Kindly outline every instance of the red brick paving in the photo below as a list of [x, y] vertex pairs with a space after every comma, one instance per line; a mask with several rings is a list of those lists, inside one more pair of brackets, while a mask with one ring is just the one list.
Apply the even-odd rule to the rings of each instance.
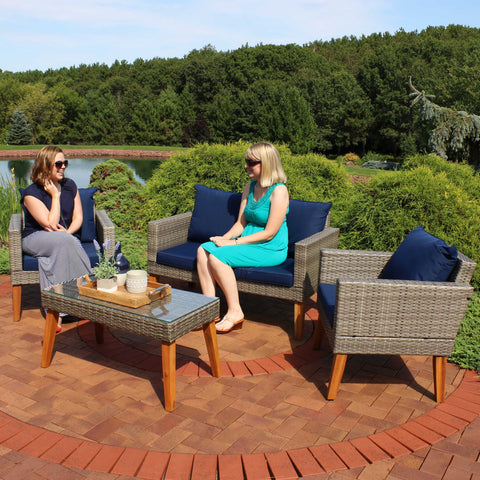
[[306, 339], [295, 343], [290, 319], [294, 309], [290, 304], [245, 296], [246, 328], [218, 338], [224, 376], [219, 379], [211, 377], [200, 331], [189, 334], [178, 342], [177, 407], [173, 413], [164, 412], [162, 400], [160, 343], [118, 331], [106, 332], [106, 345], [96, 346], [89, 322], [67, 323], [57, 337], [52, 365], [46, 370], [39, 367], [44, 322], [39, 310], [38, 287], [24, 287], [22, 321], [12, 323], [10, 278], [4, 274], [0, 278], [0, 316], [4, 319], [0, 326], [0, 478], [125, 479], [266, 479], [317, 478], [402, 479], [480, 479], [480, 378], [473, 372], [466, 372], [449, 363], [447, 367], [447, 401], [435, 405], [429, 357], [378, 357], [356, 356], [349, 359], [337, 400], [328, 403], [324, 398], [331, 360], [326, 348], [316, 353], [310, 346], [316, 312], [313, 299], [307, 309]]

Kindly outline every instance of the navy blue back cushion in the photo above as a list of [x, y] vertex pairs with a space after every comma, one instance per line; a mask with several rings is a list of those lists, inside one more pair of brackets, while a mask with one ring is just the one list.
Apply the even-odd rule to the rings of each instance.
[[287, 222], [289, 239], [288, 254], [289, 258], [293, 256], [295, 243], [323, 230], [325, 226], [326, 220], [333, 202], [324, 202], [326, 203], [305, 201], [291, 199], [289, 205], [289, 212], [287, 215]]
[[211, 236], [224, 235], [233, 225], [238, 217], [242, 193], [237, 193], [227, 192], [207, 187], [197, 184], [195, 186], [196, 192], [195, 203], [188, 234], [189, 241], [202, 243], [208, 241]]
[[83, 214], [83, 221], [82, 226], [77, 233], [76, 236], [80, 238], [81, 242], [92, 242], [96, 238], [96, 234], [94, 214], [94, 199], [93, 199], [95, 192], [99, 189], [96, 187], [91, 187], [89, 188], [79, 188], [78, 190], [80, 197], [82, 206]]
[[396, 250], [384, 268], [379, 278], [387, 279], [408, 280], [435, 281], [441, 282], [446, 281], [456, 264], [458, 253], [455, 246], [450, 246], [444, 241], [436, 237], [425, 231], [423, 227], [419, 226], [410, 232]]

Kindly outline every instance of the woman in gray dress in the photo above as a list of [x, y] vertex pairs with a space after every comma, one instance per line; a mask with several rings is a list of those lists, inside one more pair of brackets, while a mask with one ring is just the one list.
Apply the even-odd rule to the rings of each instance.
[[[90, 261], [79, 240], [73, 235], [82, 227], [83, 217], [81, 202], [77, 187], [74, 181], [65, 177], [65, 169], [68, 164], [61, 149], [55, 146], [47, 146], [42, 148], [36, 156], [30, 177], [33, 182], [22, 193], [21, 202], [24, 208], [25, 220], [22, 235], [22, 247], [24, 252], [37, 258], [39, 267], [40, 285], [42, 289], [74, 279], [91, 272]], [[61, 316], [57, 330], [61, 331]]]

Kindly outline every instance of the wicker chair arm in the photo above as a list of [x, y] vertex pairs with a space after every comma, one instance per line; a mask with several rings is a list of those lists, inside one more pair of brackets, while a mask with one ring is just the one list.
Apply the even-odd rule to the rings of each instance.
[[148, 261], [152, 262], [156, 262], [156, 256], [158, 251], [185, 243], [187, 240], [188, 231], [192, 214], [192, 212], [188, 212], [152, 221], [148, 225], [148, 246], [147, 251], [148, 257]]
[[371, 280], [340, 278], [337, 282], [337, 291], [335, 317], [335, 336], [394, 338], [443, 338], [454, 339], [464, 316], [474, 288], [465, 283], [412, 281], [375, 279]]
[[[339, 229], [328, 227], [322, 231], [303, 239], [295, 244], [295, 251], [294, 282], [294, 286], [304, 290], [306, 295], [315, 293], [318, 286], [320, 263], [320, 250], [323, 248], [336, 248], [338, 244], [339, 233]], [[309, 289], [304, 289], [306, 281], [309, 285]]]
[[110, 239], [111, 243], [110, 247], [107, 252], [108, 257], [112, 257], [114, 253], [115, 241], [115, 226], [109, 217], [105, 210], [95, 210], [95, 221], [97, 238], [101, 245], [106, 239]]
[[19, 271], [23, 269], [22, 252], [22, 240], [21, 236], [22, 228], [22, 214], [12, 214], [9, 225], [8, 233], [9, 245], [9, 249], [10, 267], [11, 271]]
[[354, 250], [327, 249], [322, 249], [320, 253], [320, 283], [325, 283], [334, 284], [339, 277], [357, 278], [364, 279], [373, 279], [377, 278], [392, 254], [391, 252], [368, 251]]

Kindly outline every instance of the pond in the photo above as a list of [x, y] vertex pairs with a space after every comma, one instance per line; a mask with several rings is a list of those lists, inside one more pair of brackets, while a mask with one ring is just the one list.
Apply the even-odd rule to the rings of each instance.
[[[79, 188], [87, 188], [90, 182], [90, 176], [95, 165], [106, 161], [111, 157], [96, 158], [91, 157], [87, 158], [68, 158], [69, 165], [66, 171], [66, 176], [73, 179]], [[29, 176], [33, 163], [34, 159], [16, 159], [14, 160], [0, 160], [0, 178], [8, 180], [11, 178], [11, 169], [14, 168], [15, 174], [17, 181], [23, 179], [26, 185], [31, 183]], [[151, 176], [154, 170], [164, 159], [127, 158], [118, 158], [116, 159], [126, 164], [133, 172], [136, 179], [144, 185]]]

